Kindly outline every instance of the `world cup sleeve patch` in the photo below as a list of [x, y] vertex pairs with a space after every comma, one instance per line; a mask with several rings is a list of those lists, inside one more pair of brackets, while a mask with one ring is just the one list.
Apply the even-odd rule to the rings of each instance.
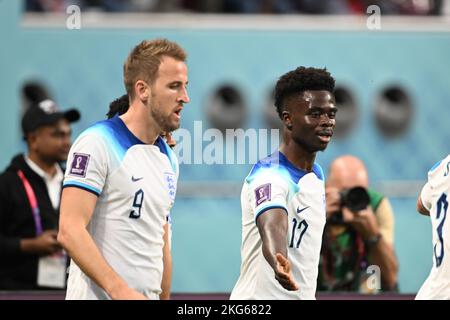
[[89, 163], [90, 155], [86, 154], [76, 153], [74, 153], [73, 160], [71, 164], [69, 174], [72, 175], [81, 177], [85, 177], [86, 176], [87, 168]]
[[271, 199], [271, 184], [269, 183], [267, 184], [265, 184], [255, 189], [256, 207], [260, 205], [261, 203], [272, 200]]

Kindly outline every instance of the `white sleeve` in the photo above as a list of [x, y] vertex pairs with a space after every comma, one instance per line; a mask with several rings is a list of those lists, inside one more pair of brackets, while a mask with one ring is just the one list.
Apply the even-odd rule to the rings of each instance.
[[289, 190], [287, 182], [281, 177], [272, 171], [270, 170], [259, 171], [249, 184], [249, 192], [250, 204], [254, 212], [255, 220], [264, 212], [270, 209], [278, 208], [283, 209], [287, 212], [287, 201]]
[[443, 179], [448, 175], [448, 171], [450, 166], [450, 155], [438, 162], [429, 170], [428, 175], [428, 180], [422, 189], [420, 194], [420, 198], [423, 205], [430, 212], [432, 205], [433, 199], [436, 195], [441, 189], [443, 185]]
[[77, 187], [93, 193], [99, 196], [103, 189], [107, 175], [108, 169], [108, 155], [104, 140], [101, 137], [94, 133], [86, 133], [79, 137], [72, 146], [68, 156], [67, 165], [63, 187]]
[[431, 206], [432, 206], [431, 202], [432, 196], [432, 188], [429, 182], [427, 182], [422, 189], [420, 195], [421, 201], [423, 206], [429, 211], [431, 210]]

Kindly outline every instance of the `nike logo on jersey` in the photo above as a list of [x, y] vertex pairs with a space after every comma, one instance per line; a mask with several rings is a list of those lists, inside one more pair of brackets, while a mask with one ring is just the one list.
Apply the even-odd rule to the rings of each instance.
[[134, 176], [132, 176], [131, 180], [134, 182], [136, 182], [143, 179], [143, 177], [138, 178], [134, 178]]
[[309, 208], [309, 206], [306, 207], [302, 209], [301, 210], [299, 206], [297, 209], [297, 213], [300, 213]]

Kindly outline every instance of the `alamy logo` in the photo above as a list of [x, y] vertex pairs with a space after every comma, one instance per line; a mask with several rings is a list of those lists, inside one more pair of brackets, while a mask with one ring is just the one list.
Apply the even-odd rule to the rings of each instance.
[[81, 177], [85, 177], [90, 157], [88, 154], [74, 153], [73, 160], [70, 169], [69, 174], [72, 175]]
[[81, 29], [81, 11], [79, 6], [75, 5], [71, 5], [66, 8], [66, 13], [68, 16], [66, 21], [66, 25], [67, 29], [73, 30], [77, 30]]
[[367, 18], [366, 25], [369, 30], [380, 30], [381, 28], [381, 9], [379, 6], [375, 5], [371, 5], [367, 7], [366, 13], [370, 16]]
[[367, 267], [366, 273], [369, 275], [366, 281], [367, 288], [372, 291], [377, 291], [381, 289], [381, 274], [380, 267], [377, 265], [371, 265]]
[[208, 165], [219, 164], [254, 164], [260, 159], [278, 150], [280, 138], [280, 134], [278, 129], [258, 129], [250, 128], [246, 130], [241, 128], [235, 129], [227, 129], [223, 132], [213, 127], [203, 131], [203, 126], [201, 121], [194, 121], [193, 129], [189, 130], [181, 128], [173, 132], [172, 137], [177, 143], [174, 150], [180, 164], [204, 164]]

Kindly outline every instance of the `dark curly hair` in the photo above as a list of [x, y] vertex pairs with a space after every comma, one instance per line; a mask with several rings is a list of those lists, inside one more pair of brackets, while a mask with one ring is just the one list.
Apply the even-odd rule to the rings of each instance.
[[128, 110], [129, 106], [129, 98], [127, 94], [125, 94], [118, 98], [116, 99], [110, 103], [108, 112], [106, 115], [108, 119], [112, 118], [113, 117], [118, 113], [120, 115], [124, 114]]
[[325, 90], [330, 92], [334, 92], [335, 80], [326, 69], [319, 69], [310, 67], [308, 68], [302, 66], [281, 76], [276, 84], [275, 91], [274, 103], [280, 119], [284, 110], [284, 105], [286, 98], [296, 93], [308, 90]]

